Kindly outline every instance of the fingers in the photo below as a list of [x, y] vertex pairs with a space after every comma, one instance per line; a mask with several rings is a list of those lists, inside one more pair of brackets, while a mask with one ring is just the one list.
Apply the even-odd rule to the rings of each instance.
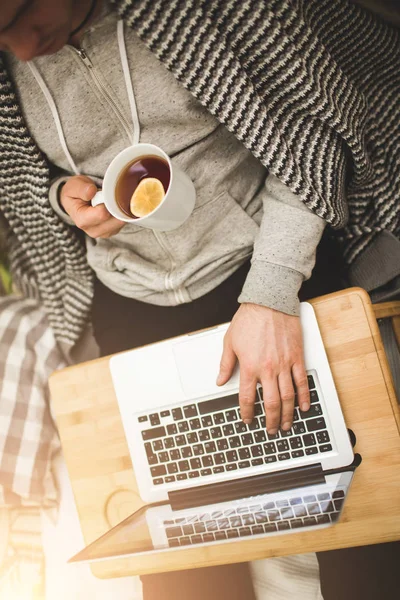
[[280, 373], [278, 377], [278, 385], [280, 394], [281, 406], [281, 426], [282, 430], [287, 431], [291, 428], [293, 420], [294, 406], [295, 393], [292, 380], [290, 368], [285, 371]]
[[229, 380], [232, 375], [236, 362], [236, 356], [232, 348], [229, 338], [225, 334], [223, 352], [220, 363], [220, 368], [216, 383], [219, 385], [224, 385]]
[[263, 396], [266, 418], [266, 426], [268, 433], [273, 435], [276, 434], [279, 428], [281, 420], [281, 400], [279, 390], [277, 377], [270, 377], [262, 379]]
[[240, 370], [239, 400], [241, 418], [245, 424], [249, 424], [252, 422], [254, 415], [254, 407], [256, 395], [257, 378], [253, 372], [248, 370], [241, 365]]
[[293, 378], [296, 388], [297, 395], [298, 401], [299, 406], [302, 411], [307, 411], [310, 407], [310, 395], [309, 391], [307, 374], [305, 368], [304, 363], [300, 362], [293, 365], [292, 370]]
[[97, 186], [89, 177], [81, 176], [71, 177], [62, 189], [60, 201], [64, 209], [71, 218], [77, 227], [93, 238], [108, 238], [117, 233], [124, 226], [123, 222], [113, 217], [103, 205], [92, 207], [90, 202], [97, 192]]

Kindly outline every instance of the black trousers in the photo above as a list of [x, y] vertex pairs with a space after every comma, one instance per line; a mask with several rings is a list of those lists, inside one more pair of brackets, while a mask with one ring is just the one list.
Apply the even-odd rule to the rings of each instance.
[[[96, 282], [92, 317], [95, 336], [103, 356], [187, 333], [231, 320], [239, 306], [237, 300], [250, 266], [249, 261], [236, 271], [233, 275], [214, 290], [193, 302], [172, 307], [161, 307], [126, 298], [114, 293], [98, 281]], [[145, 600], [226, 600], [255, 600], [248, 565], [243, 563], [220, 567], [204, 568], [142, 577]], [[340, 283], [334, 267], [338, 254], [325, 237], [318, 255], [324, 258], [318, 261], [314, 277], [308, 282], [302, 291], [301, 298], [305, 299], [340, 288]]]

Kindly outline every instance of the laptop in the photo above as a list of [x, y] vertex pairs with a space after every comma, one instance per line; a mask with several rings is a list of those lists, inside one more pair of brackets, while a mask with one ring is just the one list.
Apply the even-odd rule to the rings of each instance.
[[293, 427], [287, 432], [279, 431], [274, 436], [267, 433], [261, 385], [257, 389], [254, 420], [247, 426], [241, 421], [238, 402], [239, 374], [237, 368], [228, 383], [220, 387], [216, 383], [227, 324], [153, 344], [110, 357], [110, 370], [140, 495], [146, 506], [137, 511], [70, 560], [84, 562], [204, 544], [228, 543], [246, 537], [262, 537], [331, 526], [338, 520], [356, 468], [362, 459], [353, 453], [354, 441], [347, 430], [314, 311], [310, 304], [301, 302], [300, 309], [305, 359], [311, 401], [310, 410], [303, 413], [295, 402]]

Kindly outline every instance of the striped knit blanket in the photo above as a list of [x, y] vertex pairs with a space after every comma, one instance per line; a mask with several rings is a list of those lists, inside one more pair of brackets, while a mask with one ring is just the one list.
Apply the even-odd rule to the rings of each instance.
[[[315, 212], [336, 228], [342, 227], [340, 237], [348, 264], [353, 266], [383, 232], [388, 234], [399, 254], [400, 222], [400, 33], [348, 0], [113, 0], [112, 4], [126, 22], [186, 88], [241, 141], [267, 168], [287, 185]], [[0, 60], [0, 206], [15, 235], [13, 258], [14, 269], [25, 289], [35, 286], [39, 291], [59, 340], [71, 345], [77, 340], [89, 316], [92, 293], [92, 276], [85, 260], [85, 250], [72, 228], [62, 224], [48, 204], [49, 167], [26, 128], [13, 87], [4, 65]]]

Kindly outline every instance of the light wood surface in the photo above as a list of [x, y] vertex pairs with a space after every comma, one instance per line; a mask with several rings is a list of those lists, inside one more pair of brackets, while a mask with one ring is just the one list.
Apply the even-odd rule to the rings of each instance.
[[[229, 544], [189, 548], [152, 555], [102, 561], [92, 564], [92, 571], [99, 577], [110, 577], [175, 570], [265, 558], [272, 556], [318, 551], [396, 540], [400, 538], [400, 439], [399, 434], [400, 416], [376, 320], [367, 293], [357, 288], [315, 299], [313, 303], [348, 427], [353, 429], [357, 437], [356, 451], [362, 455], [363, 461], [356, 473], [340, 523], [327, 529], [237, 542]], [[85, 540], [89, 544], [143, 504], [138, 495], [131, 463], [108, 367], [108, 357], [57, 372], [51, 377], [50, 384], [54, 409]]]

